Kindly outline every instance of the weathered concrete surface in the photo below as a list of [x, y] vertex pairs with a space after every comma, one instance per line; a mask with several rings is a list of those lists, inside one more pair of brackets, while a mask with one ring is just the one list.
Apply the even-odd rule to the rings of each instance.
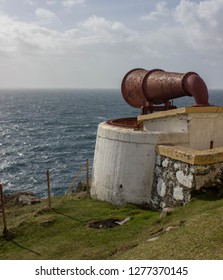
[[212, 149], [204, 150], [201, 151], [182, 146], [159, 145], [158, 145], [156, 148], [156, 152], [161, 155], [185, 162], [192, 164], [204, 165], [216, 163], [221, 162], [223, 162], [223, 147], [216, 148]]
[[143, 123], [144, 129], [146, 131], [155, 131], [178, 132], [187, 132], [189, 139], [188, 143], [188, 147], [199, 150], [206, 150], [210, 148], [211, 142], [213, 143], [213, 147], [215, 148], [223, 146], [223, 132], [222, 128], [223, 120], [223, 107], [208, 106], [210, 107], [187, 107], [173, 110], [169, 110], [164, 112], [159, 112], [142, 116], [138, 116], [138, 121]]
[[91, 196], [94, 198], [111, 202], [115, 204], [134, 203], [136, 204], [149, 203], [153, 179], [153, 175], [155, 160], [155, 146], [160, 143], [180, 143], [184, 144], [188, 142], [187, 134], [183, 133], [149, 132], [142, 131], [110, 125], [106, 123], [101, 123], [98, 128], [93, 166], [92, 177]]

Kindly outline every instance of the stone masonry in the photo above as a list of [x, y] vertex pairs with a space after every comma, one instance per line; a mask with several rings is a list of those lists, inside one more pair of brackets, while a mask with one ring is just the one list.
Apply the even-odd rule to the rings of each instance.
[[197, 165], [191, 164], [156, 154], [156, 160], [155, 164], [153, 185], [152, 189], [151, 198], [151, 208], [156, 209], [162, 209], [165, 207], [175, 207], [183, 205], [190, 201], [192, 191], [198, 190], [202, 188], [206, 188], [221, 185], [223, 182], [223, 162], [205, 165]]

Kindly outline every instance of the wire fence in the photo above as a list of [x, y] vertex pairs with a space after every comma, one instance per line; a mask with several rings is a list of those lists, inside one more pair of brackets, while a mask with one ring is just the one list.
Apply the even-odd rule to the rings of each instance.
[[[85, 163], [82, 165], [77, 173], [68, 187], [60, 201], [61, 203], [67, 195], [72, 189], [77, 180], [85, 169], [86, 173], [86, 181], [87, 191], [88, 193], [90, 189], [89, 176], [89, 163], [88, 158]], [[48, 193], [48, 207], [51, 208], [51, 189], [50, 176], [50, 172], [51, 171], [47, 170], [47, 179]]]
[[[86, 191], [89, 192], [90, 190], [90, 184], [89, 167], [89, 163], [88, 158], [85, 163], [81, 166], [79, 170], [73, 179], [62, 197], [56, 204], [61, 203], [63, 202], [65, 198], [72, 189], [77, 181], [77, 180], [84, 171], [86, 172]], [[2, 215], [3, 227], [3, 236], [7, 237], [8, 235], [8, 231], [6, 218], [5, 203], [4, 193], [3, 186], [4, 185], [0, 184], [0, 207]], [[50, 170], [47, 170], [46, 174], [47, 176], [47, 195], [48, 193], [47, 202], [47, 206], [50, 210], [52, 207], [51, 185], [50, 176]]]

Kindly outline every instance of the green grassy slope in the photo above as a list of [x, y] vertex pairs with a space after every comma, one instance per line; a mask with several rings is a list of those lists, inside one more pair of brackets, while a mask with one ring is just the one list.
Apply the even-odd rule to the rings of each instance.
[[[160, 219], [160, 213], [142, 209], [133, 205], [118, 207], [105, 202], [96, 201], [88, 197], [79, 198], [74, 195], [70, 195], [61, 203], [59, 197], [53, 198], [52, 210], [44, 208], [45, 202], [29, 206], [13, 206], [6, 208], [8, 228], [13, 238], [7, 241], [2, 234], [3, 229], [1, 213], [0, 215], [0, 259], [96, 259], [223, 259], [223, 199], [212, 198], [208, 200], [204, 197], [194, 199], [184, 207], [179, 207], [170, 215]], [[97, 229], [89, 227], [89, 222], [114, 218], [122, 220], [130, 216], [129, 221], [123, 225], [112, 228], [105, 228]]]

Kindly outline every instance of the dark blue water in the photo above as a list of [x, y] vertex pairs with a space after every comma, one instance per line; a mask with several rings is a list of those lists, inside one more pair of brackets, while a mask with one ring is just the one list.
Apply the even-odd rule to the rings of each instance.
[[[97, 127], [100, 122], [110, 119], [117, 118], [137, 116], [139, 113], [139, 109], [131, 108], [122, 98], [119, 90], [76, 90], [0, 90], [0, 181], [3, 185], [6, 192], [25, 191], [31, 191], [40, 196], [45, 196], [47, 192], [46, 170], [49, 169], [51, 176], [51, 188], [54, 195], [64, 193], [82, 165], [89, 159], [90, 171], [92, 166]], [[223, 106], [223, 91], [210, 91], [210, 103], [216, 105]], [[175, 104], [179, 107], [193, 104], [193, 98], [189, 97], [175, 100]], [[85, 175], [84, 172], [79, 180], [83, 179]]]

